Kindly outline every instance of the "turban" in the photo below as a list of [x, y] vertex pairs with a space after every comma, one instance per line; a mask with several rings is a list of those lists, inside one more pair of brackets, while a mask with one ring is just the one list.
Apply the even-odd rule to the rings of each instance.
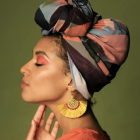
[[130, 42], [129, 31], [126, 25], [122, 22], [116, 19], [109, 18], [105, 19], [102, 19], [102, 16], [95, 12], [92, 8], [88, 0], [61, 0], [53, 1], [53, 0], [48, 5], [48, 1], [42, 3], [38, 8], [35, 14], [35, 18], [34, 19], [37, 24], [42, 28], [41, 31], [43, 35], [48, 35], [57, 32], [61, 33], [63, 42], [67, 51], [68, 58], [71, 72], [75, 88], [87, 99], [92, 98], [94, 92], [98, 92], [106, 85], [110, 83], [112, 79], [116, 76], [116, 73], [119, 69], [126, 59], [128, 55], [129, 47]]

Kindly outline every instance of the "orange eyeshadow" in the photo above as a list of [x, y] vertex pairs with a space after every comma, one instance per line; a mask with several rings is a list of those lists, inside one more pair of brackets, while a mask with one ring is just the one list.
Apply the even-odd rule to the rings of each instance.
[[43, 65], [50, 64], [50, 63], [44, 56], [40, 55], [38, 55], [37, 59], [37, 63], [40, 64], [45, 64]]

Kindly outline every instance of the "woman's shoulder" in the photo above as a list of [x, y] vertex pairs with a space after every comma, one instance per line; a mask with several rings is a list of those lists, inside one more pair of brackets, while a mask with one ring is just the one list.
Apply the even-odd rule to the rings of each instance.
[[105, 130], [104, 133], [95, 131], [96, 130], [85, 128], [77, 128], [75, 129], [74, 129], [70, 131], [66, 134], [57, 139], [58, 140], [110, 140], [110, 138], [108, 134], [107, 134]]

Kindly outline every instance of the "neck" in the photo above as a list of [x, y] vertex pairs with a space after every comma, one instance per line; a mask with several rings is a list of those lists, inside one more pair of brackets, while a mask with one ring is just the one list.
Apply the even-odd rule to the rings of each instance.
[[[94, 115], [92, 110], [90, 106], [88, 106], [86, 112], [84, 113], [85, 114], [77, 118], [68, 118], [62, 115], [59, 110], [57, 105], [53, 104], [48, 104], [50, 105], [47, 105], [50, 109], [55, 115], [56, 119], [59, 123], [60, 126], [62, 130], [62, 136], [69, 132], [70, 131], [76, 128], [87, 128], [92, 129], [96, 131], [103, 132], [103, 131], [98, 122], [95, 116]], [[87, 123], [82, 123], [85, 122]]]

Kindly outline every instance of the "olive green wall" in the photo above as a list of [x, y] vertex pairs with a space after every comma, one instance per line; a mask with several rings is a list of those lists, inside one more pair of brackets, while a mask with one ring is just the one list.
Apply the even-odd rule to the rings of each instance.
[[[13, 0], [9, 1], [3, 0], [0, 5], [0, 140], [25, 140], [32, 119], [35, 113], [38, 106], [37, 104], [26, 103], [22, 99], [21, 94], [22, 90], [20, 86], [23, 75], [20, 72], [20, 68], [27, 62], [32, 58], [32, 50], [38, 41], [41, 37], [41, 28], [34, 22], [34, 18], [35, 12], [40, 4], [44, 1], [40, 0], [35, 0], [31, 1], [27, 0]], [[139, 140], [140, 110], [139, 112], [140, 102], [140, 96], [139, 81], [140, 75], [139, 54], [140, 50], [138, 42], [139, 32], [139, 25], [140, 21], [139, 16], [140, 12], [139, 8], [140, 2], [139, 0], [119, 0], [115, 1], [111, 0], [106, 1], [102, 0], [90, 0], [92, 6], [94, 10], [103, 16], [103, 18], [114, 18], [123, 21], [128, 27], [130, 32], [131, 42], [129, 55], [125, 63], [121, 67], [116, 76], [111, 83], [104, 87], [99, 93], [95, 93], [93, 99], [95, 98], [97, 102], [93, 109], [94, 112], [103, 129], [109, 134], [112, 140]], [[51, 110], [47, 109], [46, 120]], [[61, 130], [60, 128], [58, 133], [57, 138], [61, 136]]]

